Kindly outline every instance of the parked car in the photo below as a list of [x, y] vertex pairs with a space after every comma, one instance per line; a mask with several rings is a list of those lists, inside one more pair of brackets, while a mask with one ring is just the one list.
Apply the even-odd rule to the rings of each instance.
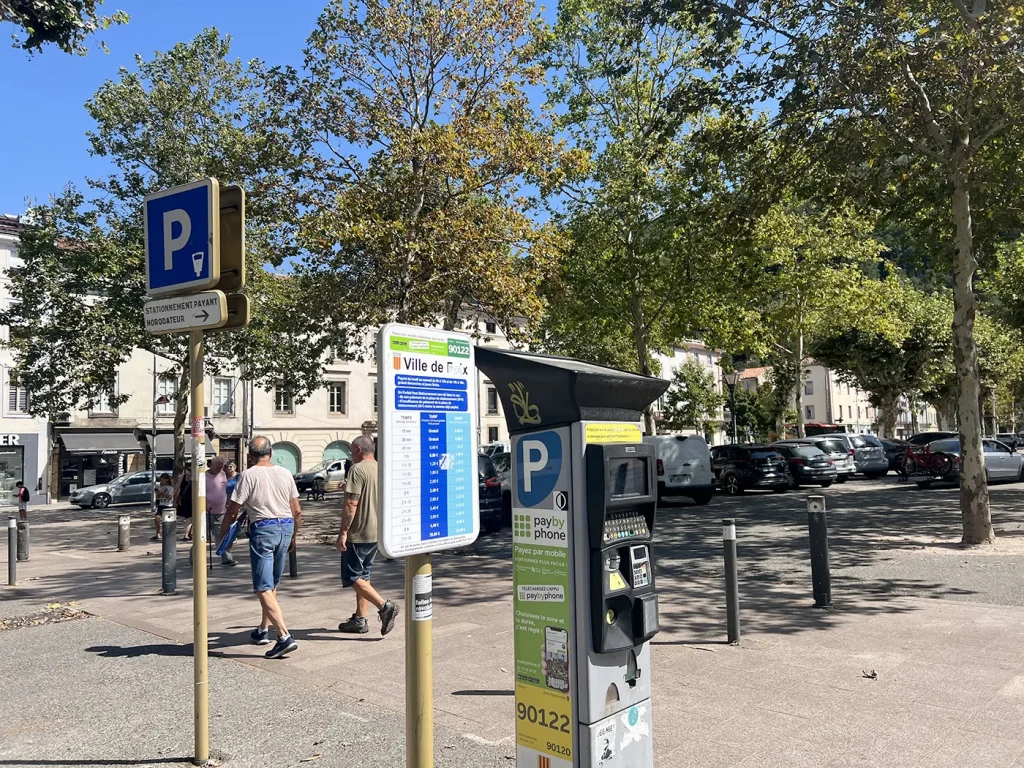
[[[990, 483], [998, 480], [1009, 481], [1017, 481], [1024, 480], [1024, 455], [1019, 454], [1006, 444], [992, 439], [982, 439], [986, 477]], [[921, 488], [929, 488], [933, 483], [942, 481], [959, 482], [959, 468], [961, 460], [960, 442], [958, 438], [948, 438], [930, 443], [926, 447], [927, 454], [931, 457], [933, 466], [943, 466], [946, 470], [939, 476], [918, 480], [917, 485]]]
[[1019, 450], [1024, 443], [1016, 433], [998, 433], [996, 436], [996, 440], [1005, 444], [1012, 448], [1015, 451]]
[[490, 456], [501, 481], [503, 524], [510, 526], [512, 521], [512, 499], [511, 452], [500, 452]]
[[789, 469], [785, 458], [776, 449], [763, 445], [732, 445], [714, 447], [711, 451], [712, 467], [716, 482], [723, 491], [730, 495], [736, 495], [752, 488], [768, 488], [778, 493], [786, 492], [790, 484]]
[[822, 436], [837, 440], [842, 443], [852, 452], [856, 471], [863, 474], [869, 478], [877, 478], [886, 475], [889, 469], [889, 463], [881, 443], [877, 437], [867, 434], [857, 434], [835, 433], [836, 434]]
[[710, 449], [703, 437], [691, 435], [658, 435], [644, 437], [643, 441], [655, 447], [657, 460], [658, 494], [659, 500], [669, 496], [682, 496], [687, 497], [702, 505], [710, 502], [715, 489], [715, 475], [713, 471]]
[[836, 480], [838, 475], [834, 461], [816, 446], [805, 444], [776, 444], [769, 446], [779, 452], [788, 462], [791, 480], [790, 487], [796, 489], [802, 484], [816, 484], [828, 489]]
[[315, 485], [319, 485], [320, 490], [334, 490], [343, 487], [346, 477], [345, 465], [347, 460], [341, 459], [322, 462], [304, 472], [296, 473], [294, 477], [299, 493], [312, 490]]
[[89, 486], [75, 490], [69, 497], [70, 503], [77, 505], [84, 509], [90, 507], [100, 509], [112, 504], [147, 503], [151, 501], [153, 486], [152, 473], [148, 470], [121, 475], [108, 483]]
[[880, 438], [887, 459], [889, 464], [889, 469], [895, 471], [899, 471], [901, 467], [908, 448], [910, 444], [906, 441], [894, 439]]
[[479, 508], [481, 525], [483, 529], [489, 533], [498, 533], [502, 527], [502, 491], [501, 480], [493, 462], [489, 457], [481, 454], [478, 458]]
[[480, 453], [489, 457], [493, 457], [496, 453], [508, 453], [511, 449], [510, 444], [506, 442], [495, 442], [480, 447]]
[[945, 431], [934, 431], [918, 433], [908, 438], [907, 442], [911, 445], [915, 445], [924, 446], [941, 439], [956, 438], [958, 437], [957, 433]]
[[854, 476], [857, 470], [854, 461], [854, 455], [852, 449], [844, 442], [829, 438], [814, 436], [814, 437], [790, 439], [778, 441], [774, 445], [790, 444], [795, 445], [812, 445], [820, 450], [833, 461], [837, 472], [837, 482], [842, 483]]

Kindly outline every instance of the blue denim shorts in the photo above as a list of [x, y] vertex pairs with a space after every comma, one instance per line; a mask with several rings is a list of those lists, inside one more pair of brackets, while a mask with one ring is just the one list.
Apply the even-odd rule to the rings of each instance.
[[345, 552], [341, 553], [341, 574], [343, 587], [351, 587], [357, 579], [370, 580], [372, 567], [378, 548], [376, 543], [356, 543], [348, 542]]
[[294, 529], [293, 519], [281, 519], [270, 521], [258, 521], [250, 524], [249, 539], [249, 547], [253, 586], [256, 593], [274, 590], [280, 582], [285, 566], [288, 552]]

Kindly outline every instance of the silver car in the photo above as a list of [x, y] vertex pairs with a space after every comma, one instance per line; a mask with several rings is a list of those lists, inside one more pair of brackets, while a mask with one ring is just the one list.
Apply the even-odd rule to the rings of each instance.
[[878, 478], [887, 474], [889, 469], [889, 463], [885, 453], [884, 447], [878, 438], [869, 434], [855, 434], [835, 433], [820, 436], [842, 442], [853, 454], [856, 471], [863, 474], [869, 478]]
[[776, 441], [781, 445], [808, 445], [816, 447], [833, 461], [837, 474], [836, 482], [841, 483], [854, 476], [857, 470], [855, 465], [853, 451], [845, 442], [836, 440], [832, 437], [813, 436], [811, 437], [799, 438]]
[[109, 483], [84, 487], [71, 493], [69, 499], [70, 503], [85, 508], [104, 508], [112, 504], [143, 503], [150, 503], [153, 487], [152, 473], [148, 471], [140, 471], [119, 476]]
[[[983, 439], [983, 447], [986, 479], [990, 482], [998, 480], [1009, 481], [1024, 481], [1024, 455], [1019, 454], [1006, 444], [992, 439]], [[933, 457], [947, 455], [953, 460], [951, 470], [943, 477], [917, 481], [917, 485], [922, 488], [927, 488], [934, 482], [938, 482], [942, 479], [958, 482], [961, 457], [959, 439], [953, 438], [935, 441], [927, 445], [927, 452]]]

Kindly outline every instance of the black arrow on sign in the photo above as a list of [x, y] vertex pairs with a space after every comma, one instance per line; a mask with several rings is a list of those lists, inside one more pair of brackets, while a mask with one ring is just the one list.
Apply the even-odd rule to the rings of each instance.
[[196, 318], [205, 321], [209, 318], [209, 313], [204, 309], [201, 314], [195, 315]]

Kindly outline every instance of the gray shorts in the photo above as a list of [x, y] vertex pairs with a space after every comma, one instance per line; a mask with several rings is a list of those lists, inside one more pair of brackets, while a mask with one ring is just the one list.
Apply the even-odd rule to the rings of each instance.
[[348, 587], [352, 586], [356, 580], [370, 580], [372, 567], [378, 548], [376, 543], [356, 543], [348, 542], [345, 552], [341, 553], [341, 575], [343, 586]]

